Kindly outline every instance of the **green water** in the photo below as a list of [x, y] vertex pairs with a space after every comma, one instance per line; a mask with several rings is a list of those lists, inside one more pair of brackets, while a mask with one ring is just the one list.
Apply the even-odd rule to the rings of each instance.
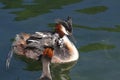
[[120, 5], [120, 1], [118, 0], [63, 0], [59, 1], [55, 0], [0, 0], [0, 80], [38, 80], [41, 74], [41, 63], [39, 62], [14, 55], [9, 69], [7, 71], [5, 65], [5, 61], [11, 45], [13, 39], [16, 34], [22, 32], [33, 33], [36, 31], [42, 31], [53, 30], [56, 18], [61, 18], [63, 19], [67, 17], [67, 16], [71, 16], [73, 19], [73, 34], [75, 38], [76, 42], [75, 44], [79, 51], [80, 55], [80, 57], [78, 61], [74, 63], [59, 65], [60, 64], [53, 65], [52, 63], [51, 70], [53, 80], [120, 80], [120, 42], [120, 9], [119, 11]]

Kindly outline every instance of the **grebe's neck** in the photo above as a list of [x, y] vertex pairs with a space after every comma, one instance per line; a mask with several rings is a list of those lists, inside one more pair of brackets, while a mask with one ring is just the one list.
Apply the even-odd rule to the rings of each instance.
[[79, 58], [79, 54], [77, 49], [73, 43], [69, 40], [67, 36], [65, 36], [63, 37], [64, 43], [65, 45], [68, 50], [70, 55], [71, 55], [71, 60], [75, 61], [76, 60]]

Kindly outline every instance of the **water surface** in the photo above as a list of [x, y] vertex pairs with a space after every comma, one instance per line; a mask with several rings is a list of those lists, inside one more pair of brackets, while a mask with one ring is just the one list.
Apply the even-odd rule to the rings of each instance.
[[[12, 42], [11, 39], [13, 39], [16, 34], [22, 32], [33, 33], [36, 31], [54, 30], [53, 29], [50, 24], [53, 26], [56, 18], [64, 18], [70, 15], [73, 19], [73, 25], [74, 29], [73, 33], [77, 43], [75, 44], [78, 49], [80, 54], [80, 58], [76, 64], [75, 62], [75, 65], [71, 63], [70, 65], [66, 64], [64, 66], [54, 65], [51, 67], [52, 71], [51, 70], [52, 74], [54, 80], [119, 80], [120, 78], [120, 45], [120, 9], [119, 11], [120, 5], [119, 6], [120, 2], [119, 0], [63, 0], [59, 1], [53, 0], [54, 1], [46, 0], [11, 0], [13, 1], [7, 0], [0, 0], [0, 54], [0, 80], [34, 80], [38, 79], [41, 74], [41, 67], [40, 63], [32, 60], [27, 59], [23, 57], [14, 56], [11, 63], [10, 68], [6, 71], [5, 64], [6, 57], [10, 49], [10, 46]], [[71, 69], [72, 65], [74, 67]]]

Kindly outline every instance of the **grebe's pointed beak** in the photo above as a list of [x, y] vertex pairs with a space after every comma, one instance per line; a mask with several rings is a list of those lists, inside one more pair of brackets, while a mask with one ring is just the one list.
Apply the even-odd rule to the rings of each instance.
[[77, 42], [75, 38], [72, 33], [69, 33], [68, 38], [69, 36], [75, 45]]

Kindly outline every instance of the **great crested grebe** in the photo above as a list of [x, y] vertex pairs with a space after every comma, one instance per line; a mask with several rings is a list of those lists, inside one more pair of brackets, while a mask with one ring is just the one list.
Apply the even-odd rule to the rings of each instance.
[[52, 80], [51, 74], [50, 71], [50, 63], [66, 63], [74, 61], [77, 61], [79, 57], [79, 55], [78, 51], [74, 45], [69, 39], [67, 36], [71, 36], [72, 34], [72, 21], [71, 17], [69, 17], [65, 20], [58, 19], [56, 24], [55, 27], [55, 31], [53, 32], [36, 32], [33, 34], [21, 33], [16, 35], [15, 40], [12, 45], [12, 49], [10, 53], [9, 52], [8, 57], [6, 61], [6, 66], [9, 67], [10, 61], [11, 58], [13, 53], [16, 53], [18, 55], [22, 55], [27, 57], [28, 58], [34, 59], [37, 60], [41, 60], [42, 64], [42, 74], [40, 78], [40, 80]]

